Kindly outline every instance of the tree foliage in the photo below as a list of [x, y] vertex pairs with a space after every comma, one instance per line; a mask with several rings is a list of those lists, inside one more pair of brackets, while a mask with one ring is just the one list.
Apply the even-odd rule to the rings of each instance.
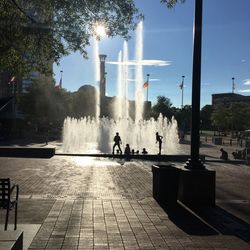
[[191, 127], [191, 120], [192, 106], [190, 105], [184, 105], [184, 107], [182, 108], [175, 108], [174, 112], [174, 116], [176, 119], [178, 123], [178, 125], [181, 130], [185, 132], [190, 131]]
[[85, 57], [87, 56], [86, 47], [95, 32], [95, 25], [100, 22], [106, 26], [109, 36], [119, 35], [128, 38], [128, 31], [133, 28], [136, 20], [139, 16], [133, 0], [119, 1], [121, 0], [24, 0], [0, 0], [0, 34], [1, 38], [0, 43], [0, 71], [11, 69], [12, 73], [21, 75], [32, 70], [37, 70], [43, 73], [49, 71], [48, 62], [59, 62], [61, 57], [77, 50]]
[[169, 98], [168, 98], [164, 96], [158, 96], [157, 98], [157, 102], [152, 108], [152, 114], [154, 118], [158, 118], [159, 114], [161, 113], [161, 114], [169, 119], [173, 116], [172, 104]]
[[[25, 74], [35, 70], [44, 73], [51, 71], [49, 64], [54, 62], [59, 63], [61, 57], [76, 51], [80, 51], [83, 56], [87, 57], [86, 47], [89, 45], [91, 37], [95, 34], [95, 27], [97, 23], [105, 24], [108, 36], [122, 35], [125, 39], [129, 37], [129, 31], [135, 27], [136, 21], [142, 17], [135, 5], [134, 0], [41, 0], [0, 0], [0, 7], [0, 71], [11, 71], [11, 74], [19, 75], [23, 76]], [[178, 3], [184, 3], [186, 0], [159, 0], [169, 8], [173, 8]]]
[[184, 0], [161, 0], [161, 3], [167, 4], [165, 5], [169, 8], [173, 8], [178, 2], [183, 3], [186, 1]]
[[201, 129], [210, 130], [212, 129], [212, 124], [211, 117], [213, 110], [213, 109], [212, 105], [204, 105], [206, 106], [202, 107], [200, 114], [201, 124]]
[[231, 105], [227, 106], [223, 104], [219, 104], [215, 106], [213, 111], [211, 117], [212, 122], [216, 129], [220, 131], [239, 131], [247, 129], [250, 127], [250, 106], [244, 103], [232, 103]]
[[68, 106], [69, 94], [64, 90], [54, 86], [52, 83], [44, 81], [35, 81], [27, 87], [26, 93], [22, 94], [19, 98], [19, 108], [22, 113], [24, 113], [27, 119], [40, 123], [58, 122], [63, 120], [67, 115], [69, 111]]

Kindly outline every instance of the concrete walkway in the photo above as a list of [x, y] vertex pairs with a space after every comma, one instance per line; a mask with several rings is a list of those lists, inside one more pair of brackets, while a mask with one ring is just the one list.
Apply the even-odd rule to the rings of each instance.
[[[27, 249], [118, 249], [217, 249], [249, 249], [250, 232], [249, 228], [250, 218], [250, 177], [249, 166], [217, 163], [208, 163], [206, 167], [217, 170], [217, 208], [194, 212], [180, 205], [164, 211], [152, 197], [152, 174], [151, 170], [152, 162], [135, 161], [127, 162], [108, 159], [96, 159], [85, 157], [70, 157], [56, 156], [50, 159], [0, 158], [0, 172], [2, 177], [9, 177], [20, 186], [20, 198], [18, 222], [24, 231], [24, 237]], [[4, 212], [0, 211], [0, 223], [3, 224]], [[36, 233], [31, 244], [31, 232]]]

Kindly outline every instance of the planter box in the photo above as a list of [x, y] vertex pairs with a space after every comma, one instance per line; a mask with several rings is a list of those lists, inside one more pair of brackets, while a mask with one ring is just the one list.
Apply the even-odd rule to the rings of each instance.
[[152, 168], [153, 178], [153, 196], [156, 201], [162, 206], [164, 206], [176, 204], [178, 192], [179, 178], [180, 169], [170, 165], [162, 165], [158, 166], [153, 164]]
[[212, 170], [193, 170], [191, 171], [187, 169], [182, 169], [180, 174], [179, 181], [179, 191], [178, 198], [181, 202], [190, 207], [196, 207], [194, 208], [203, 207], [211, 207], [215, 206], [215, 201], [216, 179], [216, 172]]

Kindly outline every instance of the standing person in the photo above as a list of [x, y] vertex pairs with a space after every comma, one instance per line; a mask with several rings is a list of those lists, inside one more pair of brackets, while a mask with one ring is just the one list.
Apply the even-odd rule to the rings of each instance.
[[113, 153], [111, 154], [114, 154], [115, 147], [118, 146], [118, 147], [120, 154], [122, 154], [122, 150], [121, 149], [120, 144], [122, 144], [122, 142], [118, 132], [117, 132], [114, 138]]
[[159, 151], [158, 155], [161, 155], [162, 142], [163, 136], [159, 135], [158, 131], [157, 133], [156, 131], [156, 143], [159, 143]]

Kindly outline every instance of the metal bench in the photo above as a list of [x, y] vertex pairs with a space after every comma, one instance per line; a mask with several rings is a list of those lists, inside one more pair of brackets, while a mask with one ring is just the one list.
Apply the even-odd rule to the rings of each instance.
[[[0, 178], [0, 208], [2, 209], [6, 209], [5, 226], [4, 230], [7, 230], [9, 217], [9, 213], [12, 208], [15, 208], [15, 215], [14, 226], [14, 230], [16, 230], [17, 226], [17, 210], [18, 202], [19, 186], [17, 185], [11, 185], [10, 179], [8, 178]], [[13, 194], [14, 190], [16, 190], [15, 197]]]

